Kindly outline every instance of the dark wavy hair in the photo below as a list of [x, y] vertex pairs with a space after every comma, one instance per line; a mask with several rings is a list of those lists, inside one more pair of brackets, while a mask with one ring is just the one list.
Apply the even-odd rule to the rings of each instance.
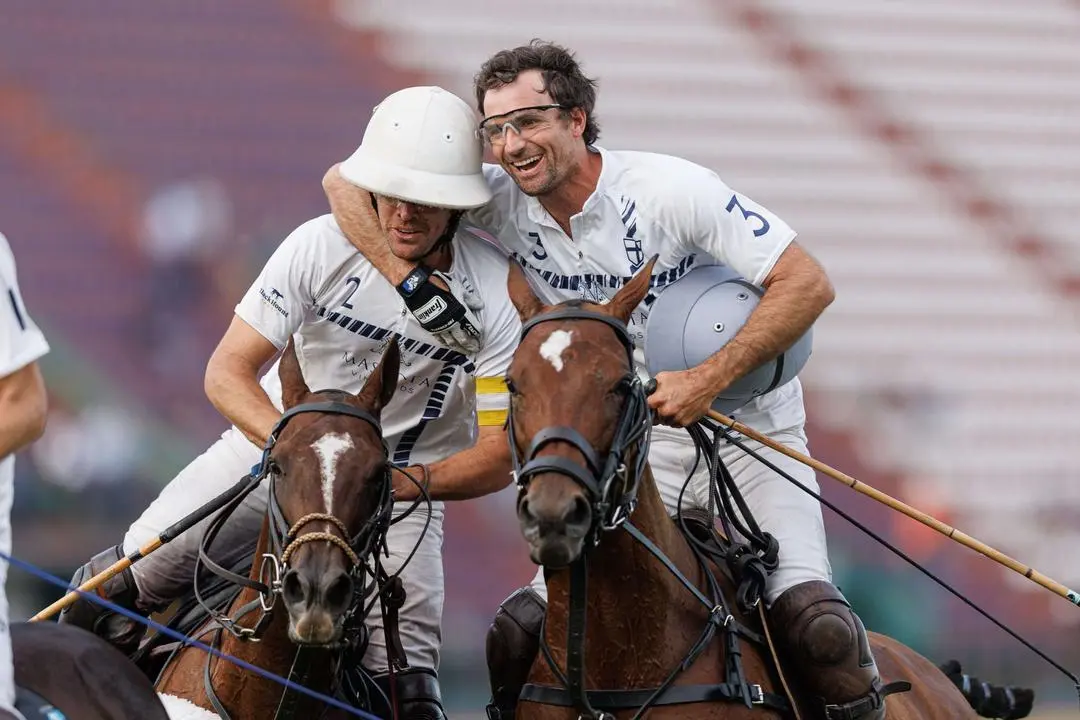
[[597, 92], [597, 82], [585, 76], [573, 53], [567, 49], [554, 43], [534, 38], [529, 44], [497, 52], [484, 63], [474, 78], [474, 85], [478, 109], [482, 114], [486, 92], [512, 83], [520, 73], [531, 70], [539, 70], [542, 76], [545, 90], [565, 111], [576, 107], [582, 109], [587, 117], [583, 138], [587, 146], [595, 143], [599, 136], [600, 127], [594, 115]]

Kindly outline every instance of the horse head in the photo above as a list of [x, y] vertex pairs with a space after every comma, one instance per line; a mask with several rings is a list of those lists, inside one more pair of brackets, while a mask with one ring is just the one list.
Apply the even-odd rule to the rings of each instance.
[[506, 380], [512, 398], [508, 426], [516, 476], [520, 491], [516, 512], [533, 561], [550, 568], [564, 567], [578, 558], [588, 542], [598, 542], [600, 531], [617, 526], [635, 507], [638, 482], [644, 469], [647, 441], [651, 420], [641, 383], [634, 372], [633, 342], [625, 324], [647, 292], [655, 257], [604, 306], [572, 300], [553, 306], [544, 305], [533, 293], [520, 267], [513, 265], [508, 283], [510, 296], [523, 321], [522, 337]]
[[291, 341], [278, 366], [285, 412], [269, 453], [270, 473], [269, 509], [273, 558], [281, 583], [281, 594], [289, 616], [289, 636], [294, 642], [310, 645], [334, 645], [341, 642], [345, 618], [352, 608], [356, 583], [362, 579], [367, 559], [384, 537], [392, 505], [387, 449], [382, 438], [379, 413], [391, 399], [397, 385], [400, 357], [396, 339], [389, 342], [378, 365], [357, 395], [335, 390], [310, 391], [306, 383]]

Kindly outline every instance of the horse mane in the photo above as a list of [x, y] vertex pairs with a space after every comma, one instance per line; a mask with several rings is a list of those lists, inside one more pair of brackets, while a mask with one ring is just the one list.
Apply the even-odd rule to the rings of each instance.
[[324, 397], [332, 401], [343, 402], [355, 397], [353, 394], [343, 390], [337, 389], [321, 389], [312, 393], [321, 397]]

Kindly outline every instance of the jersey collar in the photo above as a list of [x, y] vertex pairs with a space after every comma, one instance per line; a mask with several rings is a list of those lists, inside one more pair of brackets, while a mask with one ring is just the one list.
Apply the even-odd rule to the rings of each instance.
[[[607, 180], [614, 172], [611, 168], [611, 155], [600, 146], [592, 145], [589, 149], [600, 154], [602, 161], [601, 171], [597, 181], [596, 187], [584, 204], [582, 214], [587, 214], [599, 205], [607, 194]], [[557, 228], [558, 224], [554, 221], [536, 197], [525, 195], [525, 199], [528, 217], [532, 222]]]

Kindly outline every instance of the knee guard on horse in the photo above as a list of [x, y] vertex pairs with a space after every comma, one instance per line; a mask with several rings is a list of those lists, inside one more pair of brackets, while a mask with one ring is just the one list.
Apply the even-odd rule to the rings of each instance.
[[[81, 596], [61, 612], [58, 619], [58, 623], [73, 625], [98, 635], [129, 656], [137, 650], [145, 632], [145, 626], [137, 621], [112, 611], [100, 604]], [[138, 591], [131, 568], [127, 568], [107, 581], [95, 591], [97, 595], [123, 608], [147, 617], [150, 613], [137, 606]], [[75, 572], [71, 584], [76, 587], [113, 565], [124, 557], [122, 547], [118, 545], [97, 554]]]

